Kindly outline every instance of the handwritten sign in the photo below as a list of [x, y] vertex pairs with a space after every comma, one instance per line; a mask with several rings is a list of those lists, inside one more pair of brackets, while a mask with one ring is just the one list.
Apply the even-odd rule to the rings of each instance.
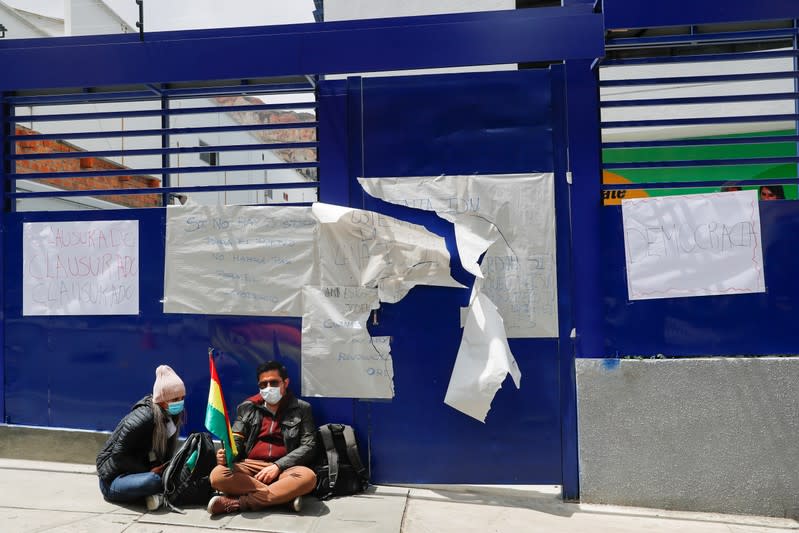
[[393, 398], [393, 368], [388, 337], [370, 337], [367, 327], [370, 313], [379, 306], [377, 289], [357, 287], [317, 287], [305, 286], [303, 291], [302, 348], [302, 396], [346, 397], [351, 398]]
[[275, 316], [301, 316], [301, 287], [317, 278], [315, 255], [316, 222], [309, 207], [184, 206], [167, 208], [164, 312]]
[[314, 205], [314, 214], [320, 222], [320, 231], [318, 243], [320, 266], [320, 285], [377, 287], [380, 301], [394, 303], [400, 300], [417, 284], [456, 287], [463, 287], [450, 275], [450, 257], [444, 239], [421, 226], [374, 212], [319, 203]]
[[629, 300], [765, 292], [761, 234], [757, 190], [623, 200], [622, 207]]
[[134, 315], [139, 313], [139, 246], [138, 221], [132, 220], [26, 223], [23, 227], [23, 315]]
[[[554, 191], [554, 177], [552, 173], [536, 174], [379, 178], [359, 178], [360, 184], [368, 194], [392, 203], [434, 212], [454, 224], [458, 249], [463, 267], [479, 278], [485, 278], [481, 289], [498, 308], [509, 338], [530, 337], [554, 337], [558, 336]], [[484, 252], [484, 258], [478, 266], [477, 261]]]

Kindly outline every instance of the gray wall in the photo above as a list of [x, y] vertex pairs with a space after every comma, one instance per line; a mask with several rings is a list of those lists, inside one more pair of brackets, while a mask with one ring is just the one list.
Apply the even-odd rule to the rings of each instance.
[[0, 424], [0, 458], [36, 460], [41, 461], [63, 462], [87, 464], [94, 464], [96, 456], [108, 438], [110, 433], [46, 428], [38, 428]]
[[578, 407], [581, 501], [686, 510], [796, 517], [799, 512], [799, 358], [794, 357], [646, 360], [610, 360], [578, 359], [576, 363]]

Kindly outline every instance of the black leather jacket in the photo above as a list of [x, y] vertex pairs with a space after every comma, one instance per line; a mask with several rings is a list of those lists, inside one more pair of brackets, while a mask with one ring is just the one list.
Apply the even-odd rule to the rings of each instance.
[[[295, 397], [289, 392], [281, 403], [277, 415], [280, 420], [280, 425], [286, 448], [287, 454], [274, 462], [282, 471], [294, 466], [311, 466], [316, 460], [316, 428], [310, 404]], [[259, 395], [255, 395], [242, 402], [237, 408], [237, 417], [232, 426], [232, 430], [238, 453], [236, 460], [241, 460], [247, 457], [255, 444], [261, 429], [263, 417], [267, 412], [263, 398]]]
[[[109, 484], [117, 477], [122, 474], [140, 473], [149, 471], [152, 466], [149, 458], [149, 454], [152, 447], [152, 439], [154, 427], [154, 419], [152, 403], [152, 397], [148, 394], [133, 406], [131, 410], [119, 423], [96, 457], [96, 465], [98, 476]], [[163, 462], [169, 458], [161, 458]]]

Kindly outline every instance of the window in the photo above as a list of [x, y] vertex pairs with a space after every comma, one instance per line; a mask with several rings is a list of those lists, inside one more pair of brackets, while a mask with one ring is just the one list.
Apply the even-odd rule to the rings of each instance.
[[[201, 160], [205, 162], [211, 166], [219, 166], [219, 152], [200, 152], [199, 156]], [[199, 146], [204, 147], [211, 146], [202, 140], [199, 140]]]

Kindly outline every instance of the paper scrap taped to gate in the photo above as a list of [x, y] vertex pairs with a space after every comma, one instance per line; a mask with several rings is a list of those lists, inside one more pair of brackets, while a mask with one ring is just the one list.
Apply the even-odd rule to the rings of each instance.
[[317, 224], [310, 207], [194, 206], [170, 206], [167, 211], [164, 312], [280, 316], [302, 316], [301, 286], [317, 283], [318, 273], [315, 255]]
[[23, 315], [136, 315], [139, 311], [139, 247], [138, 220], [106, 220], [98, 221], [24, 223], [23, 228]]
[[[368, 194], [392, 203], [434, 212], [454, 224], [458, 250], [464, 267], [479, 278], [484, 278], [482, 291], [497, 305], [509, 338], [534, 337], [558, 337], [554, 193], [554, 177], [552, 173], [538, 174], [380, 178], [359, 178], [360, 184]], [[476, 261], [485, 252], [481, 265]]]
[[629, 299], [633, 300], [765, 292], [759, 209], [757, 190], [622, 200], [625, 251]]
[[374, 212], [320, 203], [313, 204], [313, 212], [320, 224], [318, 241], [321, 285], [330, 286], [344, 286], [377, 287], [380, 302], [394, 303], [403, 298], [411, 288], [420, 284], [464, 288], [450, 274], [450, 257], [443, 238], [430, 232], [424, 227]]
[[378, 290], [374, 288], [352, 287], [317, 287], [305, 286], [303, 290], [302, 347], [302, 396], [377, 398], [389, 399], [393, 397], [393, 366], [390, 351], [389, 337], [371, 337], [367, 329], [367, 324], [371, 311], [379, 307]]
[[509, 347], [502, 319], [497, 308], [486, 295], [477, 290], [470, 306], [461, 342], [444, 401], [452, 407], [484, 423], [494, 397], [509, 373], [517, 388], [520, 388], [521, 373]]

